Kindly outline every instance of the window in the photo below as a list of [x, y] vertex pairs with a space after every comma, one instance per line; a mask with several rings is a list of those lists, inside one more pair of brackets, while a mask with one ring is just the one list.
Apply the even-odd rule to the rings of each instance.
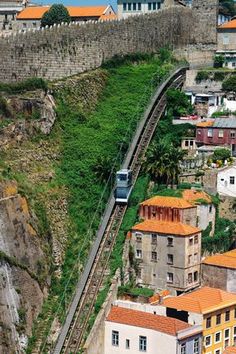
[[137, 258], [141, 259], [142, 257], [142, 250], [138, 249], [136, 251], [136, 258]]
[[205, 338], [205, 346], [207, 347], [211, 345], [211, 335], [207, 336]]
[[157, 4], [157, 8], [160, 9], [161, 7], [161, 3], [159, 1]]
[[130, 349], [130, 340], [128, 339], [126, 339], [126, 349]]
[[198, 261], [198, 253], [194, 253], [194, 263], [196, 264]]
[[233, 345], [236, 345], [236, 327], [234, 327], [233, 330]]
[[208, 317], [206, 320], [206, 328], [210, 328], [211, 326], [211, 317]]
[[189, 145], [189, 141], [187, 139], [185, 142], [185, 146], [188, 147]]
[[168, 271], [167, 276], [167, 282], [172, 283], [173, 283], [173, 273], [169, 273]]
[[235, 131], [231, 131], [230, 134], [230, 138], [233, 139], [235, 138]]
[[234, 317], [236, 320], [236, 307], [234, 310]]
[[145, 336], [139, 336], [139, 350], [143, 352], [146, 352], [147, 350], [147, 337]]
[[207, 136], [209, 137], [213, 137], [213, 129], [209, 128], [211, 129], [208, 129]]
[[217, 314], [216, 319], [216, 325], [222, 324], [221, 323], [221, 314]]
[[221, 128], [218, 132], [218, 136], [219, 138], [223, 138], [224, 136], [224, 132]]
[[218, 350], [215, 350], [214, 354], [221, 354], [221, 349], [216, 349]]
[[128, 3], [128, 11], [131, 11], [131, 3]]
[[190, 285], [193, 281], [192, 273], [188, 273], [188, 282]]
[[148, 5], [148, 10], [151, 11], [152, 5], [153, 4], [149, 2]]
[[194, 237], [194, 244], [198, 244], [198, 235], [197, 235], [195, 236]]
[[232, 62], [232, 67], [235, 67], [236, 65], [236, 63], [234, 62]]
[[167, 263], [171, 265], [173, 265], [173, 255], [172, 254], [168, 254], [167, 257]]
[[193, 244], [193, 238], [190, 238], [189, 241], [189, 246], [192, 246]]
[[195, 271], [194, 274], [194, 282], [198, 281], [198, 271]]
[[209, 208], [209, 213], [212, 213], [212, 205], [210, 205]]
[[188, 264], [189, 266], [192, 262], [192, 255], [189, 255], [188, 258]]
[[215, 332], [215, 343], [219, 343], [221, 340], [221, 332], [217, 332], [216, 334]]
[[172, 237], [168, 237], [167, 240], [167, 245], [169, 246], [173, 246], [173, 238]]
[[136, 11], [136, 3], [133, 3], [133, 11]]
[[226, 322], [230, 320], [230, 311], [229, 310], [225, 312], [225, 320]]
[[123, 3], [123, 11], [126, 11], [127, 9], [127, 4], [125, 3]]
[[156, 3], [153, 3], [153, 10], [156, 10]]
[[157, 262], [157, 252], [153, 251], [152, 250], [151, 256], [151, 260], [155, 262]]
[[187, 353], [186, 350], [186, 343], [182, 343], [181, 346], [181, 354], [186, 354]]
[[199, 338], [195, 338], [194, 341], [194, 354], [199, 354], [200, 352]]
[[138, 243], [142, 242], [142, 238], [141, 235], [137, 235], [136, 233], [136, 242], [140, 242]]
[[117, 331], [112, 331], [112, 346], [119, 346], [119, 332]]
[[223, 34], [223, 45], [228, 45], [229, 43], [229, 35], [227, 34]]
[[138, 3], [138, 10], [141, 11], [141, 3]]
[[230, 184], [234, 185], [235, 183], [235, 177], [234, 176], [230, 176]]
[[190, 146], [193, 146], [193, 141], [191, 139], [190, 144]]
[[224, 346], [225, 348], [229, 346], [230, 342], [230, 329], [225, 329], [224, 334]]
[[152, 234], [151, 236], [152, 238], [151, 243], [153, 244], [157, 244], [157, 235], [156, 234]]

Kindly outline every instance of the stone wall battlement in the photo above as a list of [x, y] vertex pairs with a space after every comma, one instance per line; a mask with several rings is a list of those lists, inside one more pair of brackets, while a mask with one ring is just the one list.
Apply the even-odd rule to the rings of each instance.
[[[58, 79], [90, 70], [98, 67], [105, 61], [110, 59], [115, 55], [123, 55], [138, 52], [150, 53], [155, 52], [161, 47], [168, 46], [174, 49], [185, 48], [189, 45], [214, 45], [216, 29], [211, 25], [212, 21], [207, 16], [205, 21], [201, 20], [201, 28], [196, 27], [196, 20], [194, 11], [188, 8], [176, 6], [169, 8], [163, 9], [154, 14], [129, 17], [128, 19], [99, 22], [74, 23], [58, 25], [43, 29], [31, 30], [14, 34], [4, 38], [0, 36], [0, 81], [8, 82], [21, 80], [31, 77], [41, 77], [51, 80]], [[202, 38], [203, 26], [207, 29], [206, 35]], [[208, 0], [208, 2], [215, 2], [218, 0]]]

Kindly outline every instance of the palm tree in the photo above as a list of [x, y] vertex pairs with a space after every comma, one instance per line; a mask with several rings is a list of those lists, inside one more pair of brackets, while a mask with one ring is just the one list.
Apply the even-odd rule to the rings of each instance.
[[163, 139], [158, 142], [153, 142], [147, 152], [145, 161], [143, 165], [144, 171], [150, 175], [152, 180], [159, 183], [168, 184], [177, 182], [179, 173], [180, 173], [179, 162], [183, 159], [184, 152], [179, 148], [174, 147], [173, 144], [169, 143]]

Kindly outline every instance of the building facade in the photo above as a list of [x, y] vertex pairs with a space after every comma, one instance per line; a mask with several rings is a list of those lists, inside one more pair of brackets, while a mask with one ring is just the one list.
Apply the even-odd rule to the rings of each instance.
[[225, 23], [218, 27], [217, 34], [218, 45], [217, 46], [217, 50], [216, 54], [221, 55], [223, 55], [225, 60], [224, 62], [224, 66], [233, 69], [236, 67], [236, 19], [234, 19], [230, 21]]
[[206, 258], [202, 261], [201, 268], [201, 281], [202, 285], [207, 286], [219, 288], [226, 291], [236, 293], [236, 281], [235, 283], [236, 275], [236, 250], [234, 250], [221, 254], [217, 254]]
[[146, 220], [134, 226], [131, 231], [131, 236], [130, 243], [134, 251], [134, 255], [135, 259], [138, 264], [138, 283], [143, 285], [150, 286], [155, 289], [168, 289], [174, 295], [190, 290], [199, 286], [199, 278], [201, 255], [201, 233], [199, 229], [195, 227], [186, 224], [152, 220]]
[[179, 222], [190, 225], [196, 226], [197, 218], [197, 208], [182, 198], [169, 197], [159, 196], [155, 196], [145, 201], [140, 204], [139, 213], [139, 218], [145, 220], [150, 219], [164, 221], [175, 222]]
[[113, 306], [105, 322], [105, 331], [104, 344], [105, 350], [104, 354], [109, 354], [113, 353], [120, 354], [140, 354], [140, 352], [144, 352], [148, 354], [184, 354], [201, 354], [201, 339], [202, 331], [201, 326], [191, 326], [184, 322], [175, 319], [120, 307]]
[[213, 121], [204, 122], [197, 124], [196, 137], [196, 142], [198, 146], [203, 145], [218, 145], [219, 147], [223, 147], [230, 148], [233, 156], [236, 156], [236, 118], [232, 117], [233, 118], [217, 118]]
[[11, 31], [15, 22], [17, 14], [23, 10], [27, 4], [27, 1], [7, 0], [0, 0], [0, 32], [3, 31]]
[[127, 18], [130, 16], [138, 15], [142, 14], [146, 14], [158, 11], [161, 8], [164, 1], [162, 0], [157, 0], [153, 1], [153, 0], [148, 1], [144, 0], [118, 0], [118, 18]]
[[236, 295], [216, 288], [204, 287], [189, 293], [176, 297], [172, 297], [164, 299], [163, 304], [166, 308], [166, 315], [170, 317], [176, 318], [191, 324], [198, 324], [203, 326], [203, 354], [222, 354], [226, 347], [236, 344]]
[[232, 166], [226, 167], [220, 170], [217, 175], [217, 192], [221, 195], [232, 197], [236, 197], [236, 166], [234, 165]]

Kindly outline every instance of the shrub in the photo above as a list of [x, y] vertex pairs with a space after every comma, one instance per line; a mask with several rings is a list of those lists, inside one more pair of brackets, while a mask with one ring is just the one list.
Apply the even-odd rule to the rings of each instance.
[[67, 9], [64, 5], [60, 4], [53, 4], [50, 8], [43, 16], [41, 22], [41, 26], [43, 27], [47, 26], [51, 26], [54, 24], [59, 24], [63, 22], [69, 23], [71, 20], [69, 13]]
[[216, 55], [214, 59], [214, 67], [217, 68], [222, 67], [224, 63], [224, 59], [225, 60], [223, 55]]
[[216, 149], [213, 154], [212, 159], [214, 163], [215, 163], [219, 161], [224, 161], [228, 159], [231, 155], [230, 150], [223, 148], [219, 148], [221, 149]]
[[41, 89], [45, 91], [47, 90], [47, 85], [46, 81], [40, 78], [30, 78], [26, 80], [21, 82], [13, 83], [7, 84], [9, 83], [0, 83], [0, 92], [5, 92], [10, 94], [21, 93], [25, 91], [29, 91], [39, 89]]
[[231, 91], [236, 92], [236, 75], [231, 75], [231, 76], [223, 81], [222, 85], [222, 89], [225, 91], [229, 92]]
[[205, 71], [198, 71], [198, 72], [195, 79], [197, 83], [198, 82], [199, 82], [207, 80], [211, 77], [210, 76], [209, 72]]

